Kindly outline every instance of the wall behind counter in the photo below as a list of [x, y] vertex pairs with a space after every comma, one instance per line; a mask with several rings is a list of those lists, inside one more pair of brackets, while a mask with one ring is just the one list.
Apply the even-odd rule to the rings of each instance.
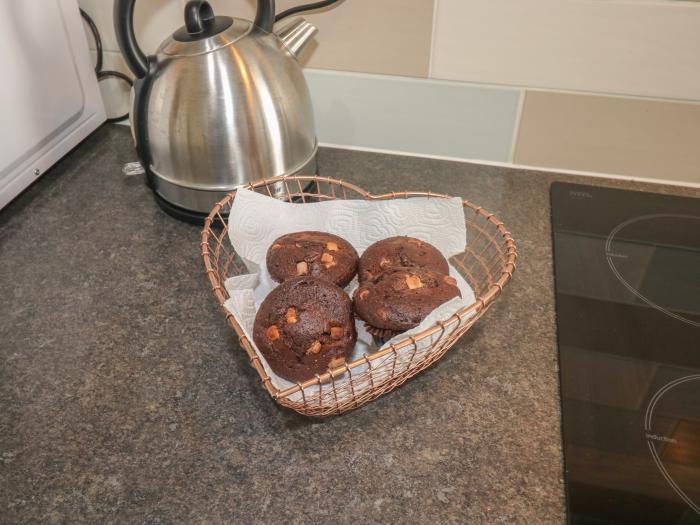
[[[303, 15], [321, 30], [303, 59], [314, 101], [320, 142], [328, 144], [544, 168], [599, 173], [700, 185], [700, 53], [700, 2], [647, 0], [347, 0], [334, 7]], [[181, 24], [185, 0], [146, 0], [137, 3], [135, 18], [136, 32], [145, 51], [152, 54], [160, 42]], [[80, 5], [94, 18], [103, 37], [106, 67], [126, 71], [112, 30], [112, 3], [101, 0], [79, 0]], [[254, 12], [254, 0], [211, 0], [216, 13], [251, 19]], [[107, 106], [117, 106], [123, 94], [115, 82], [102, 85]], [[304, 1], [278, 0], [278, 11]]]

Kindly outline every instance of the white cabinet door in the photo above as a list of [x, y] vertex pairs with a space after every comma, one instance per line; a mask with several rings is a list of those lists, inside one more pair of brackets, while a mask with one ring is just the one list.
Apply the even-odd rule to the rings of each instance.
[[34, 0], [28, 1], [0, 0], [0, 62], [3, 66], [0, 81], [0, 183], [0, 209], [6, 204], [104, 121], [105, 116], [76, 0]]

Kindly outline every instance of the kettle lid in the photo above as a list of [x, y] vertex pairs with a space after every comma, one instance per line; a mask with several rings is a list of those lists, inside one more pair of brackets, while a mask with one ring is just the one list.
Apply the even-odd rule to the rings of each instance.
[[174, 32], [172, 39], [181, 42], [192, 42], [212, 37], [228, 29], [233, 23], [233, 18], [225, 16], [215, 16], [212, 7], [207, 1], [199, 0], [189, 0], [185, 7], [184, 13], [185, 25]]

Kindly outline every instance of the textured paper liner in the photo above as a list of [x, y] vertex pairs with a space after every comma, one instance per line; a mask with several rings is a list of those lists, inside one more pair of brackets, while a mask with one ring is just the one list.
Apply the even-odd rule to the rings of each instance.
[[[323, 416], [339, 414], [358, 407], [392, 390], [435, 362], [480, 318], [500, 295], [515, 271], [516, 250], [515, 242], [503, 223], [482, 208], [467, 201], [462, 201], [466, 237], [460, 242], [463, 251], [449, 256], [449, 263], [469, 285], [476, 295], [470, 304], [455, 306], [456, 298], [440, 306], [428, 316], [418, 329], [402, 333], [391, 339], [381, 350], [363, 355], [311, 380], [282, 389], [275, 387], [264, 365], [240, 323], [223, 305], [231, 298], [224, 284], [231, 278], [249, 278], [251, 260], [242, 258], [231, 245], [225, 213], [229, 212], [238, 194], [233, 192], [216, 204], [205, 223], [202, 233], [200, 246], [207, 277], [217, 302], [221, 305], [228, 324], [238, 333], [240, 342], [269, 393], [279, 404], [306, 415]], [[247, 185], [248, 190], [289, 202], [318, 203], [336, 199], [378, 201], [420, 198], [441, 200], [453, 197], [429, 192], [395, 192], [379, 195], [373, 195], [350, 183], [317, 176], [296, 176], [263, 180]], [[304, 230], [295, 224], [289, 231]], [[240, 227], [237, 222], [231, 221], [232, 228]]]

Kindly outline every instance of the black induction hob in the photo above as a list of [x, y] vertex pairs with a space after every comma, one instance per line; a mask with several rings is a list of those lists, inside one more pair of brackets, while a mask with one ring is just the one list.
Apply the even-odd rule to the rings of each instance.
[[700, 199], [696, 199], [569, 184], [554, 183], [551, 191], [556, 293], [557, 327], [560, 364], [565, 471], [569, 524], [700, 524]]

